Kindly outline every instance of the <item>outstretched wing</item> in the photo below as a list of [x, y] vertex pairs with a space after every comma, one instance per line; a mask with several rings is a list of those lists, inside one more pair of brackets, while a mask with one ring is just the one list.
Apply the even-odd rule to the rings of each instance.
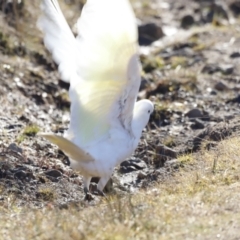
[[94, 159], [91, 155], [87, 153], [83, 150], [70, 141], [65, 138], [61, 136], [56, 135], [51, 133], [40, 133], [36, 134], [38, 135], [45, 138], [59, 147], [68, 157], [77, 161], [81, 161], [86, 162], [94, 161]]
[[77, 46], [77, 42], [63, 15], [58, 4], [57, 0], [42, 0], [41, 6], [43, 14], [38, 20], [37, 24], [44, 34], [44, 43], [46, 47], [52, 54], [54, 60], [59, 66], [59, 70], [61, 77], [64, 81], [69, 82], [73, 75], [75, 76], [77, 68], [76, 63], [77, 62], [76, 58], [78, 51]]
[[128, 0], [87, 0], [77, 25], [79, 34], [75, 40], [61, 12], [56, 0], [43, 0], [43, 8], [44, 15], [39, 19], [39, 24], [45, 34], [44, 41], [47, 47], [53, 54], [53, 58], [59, 65], [59, 70], [63, 79], [70, 81], [71, 117], [70, 127], [66, 135], [66, 137], [82, 148], [86, 147], [101, 139], [108, 133], [111, 128], [121, 126], [131, 133], [131, 124], [133, 108], [140, 85], [140, 75], [137, 51], [137, 29], [135, 16]]
[[121, 124], [126, 130], [131, 131], [131, 125], [133, 106], [135, 102], [140, 83], [140, 74], [137, 51], [137, 31], [136, 20], [133, 12], [128, 0], [88, 0], [82, 11], [81, 17], [78, 21], [78, 28], [79, 34], [77, 38], [79, 45], [78, 74], [80, 82], [78, 78], [71, 80], [70, 96], [71, 100], [71, 117], [70, 128], [68, 132], [69, 138], [81, 146], [86, 146], [92, 143], [99, 140], [115, 125]]

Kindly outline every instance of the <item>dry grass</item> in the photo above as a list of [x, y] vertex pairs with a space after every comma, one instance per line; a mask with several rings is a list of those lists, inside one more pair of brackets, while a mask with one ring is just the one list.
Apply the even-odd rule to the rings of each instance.
[[124, 197], [111, 196], [94, 206], [88, 203], [74, 203], [62, 210], [54, 208], [49, 201], [49, 206], [39, 210], [17, 208], [11, 196], [9, 196], [8, 203], [1, 206], [0, 211], [0, 239], [112, 239], [210, 239], [240, 239], [240, 194], [239, 190], [240, 184], [239, 178], [240, 160], [240, 137], [235, 137], [221, 142], [214, 150], [204, 151], [195, 155], [190, 154], [179, 158], [180, 170], [172, 177], [157, 184], [152, 188]]

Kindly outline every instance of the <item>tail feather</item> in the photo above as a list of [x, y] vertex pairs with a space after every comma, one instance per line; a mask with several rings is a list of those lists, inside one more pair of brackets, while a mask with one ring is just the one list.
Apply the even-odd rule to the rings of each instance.
[[94, 161], [94, 158], [88, 153], [83, 150], [73, 143], [67, 139], [61, 136], [51, 133], [38, 133], [37, 135], [45, 138], [51, 142], [52, 143], [58, 146], [68, 157], [77, 161], [88, 162]]

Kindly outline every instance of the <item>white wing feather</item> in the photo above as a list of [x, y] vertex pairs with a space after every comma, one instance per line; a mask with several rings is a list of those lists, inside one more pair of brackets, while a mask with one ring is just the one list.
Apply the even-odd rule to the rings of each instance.
[[77, 38], [79, 42], [79, 47], [78, 74], [82, 79], [71, 80], [70, 97], [72, 102], [71, 109], [71, 119], [68, 137], [81, 146], [87, 146], [99, 140], [107, 134], [109, 130], [115, 125], [119, 124], [131, 133], [131, 124], [133, 108], [139, 88], [140, 82], [140, 73], [137, 52], [137, 28], [134, 14], [128, 0], [88, 0], [82, 11], [81, 17], [78, 21], [78, 27], [79, 35]]
[[71, 120], [69, 129], [65, 136], [79, 146], [83, 148], [95, 143], [107, 135], [110, 129], [114, 127], [122, 127], [129, 132], [131, 132], [131, 123], [133, 110], [140, 84], [140, 73], [137, 52], [137, 29], [135, 17], [128, 0], [88, 0], [82, 11], [81, 17], [78, 21], [78, 30], [79, 34], [75, 41], [72, 34], [69, 33], [70, 30], [59, 8], [55, 6], [57, 1], [51, 0], [44, 0], [43, 8], [44, 14], [40, 21], [42, 28], [45, 33], [45, 43], [48, 49], [53, 52], [54, 59], [60, 66], [60, 73], [70, 81], [70, 88], [69, 93], [71, 101]]
[[76, 55], [78, 51], [77, 46], [77, 42], [63, 15], [59, 6], [57, 0], [43, 0], [41, 6], [43, 14], [39, 19], [37, 23], [38, 27], [43, 31], [44, 35], [44, 43], [46, 47], [52, 54], [54, 60], [59, 66], [59, 70], [62, 80], [69, 82], [72, 76], [76, 74]]

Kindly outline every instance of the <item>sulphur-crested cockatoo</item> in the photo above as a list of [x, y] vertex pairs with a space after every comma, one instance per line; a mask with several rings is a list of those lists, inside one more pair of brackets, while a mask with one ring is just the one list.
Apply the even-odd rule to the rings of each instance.
[[136, 148], [140, 139], [142, 131], [148, 122], [154, 107], [151, 101], [147, 100], [136, 101], [140, 83], [140, 68], [138, 59], [137, 28], [134, 14], [128, 0], [87, 0], [77, 24], [78, 36], [74, 37], [61, 11], [57, 0], [42, 0], [42, 7], [43, 15], [39, 18], [38, 25], [44, 34], [44, 42], [46, 47], [52, 54], [54, 60], [59, 66], [59, 71], [62, 79], [71, 83], [69, 93], [71, 104], [70, 126], [64, 137], [49, 133], [39, 134], [56, 145], [70, 158], [71, 166], [80, 171], [83, 176], [85, 193], [88, 193], [91, 177], [100, 177], [97, 187], [100, 194], [109, 179], [115, 167], [131, 155]]

